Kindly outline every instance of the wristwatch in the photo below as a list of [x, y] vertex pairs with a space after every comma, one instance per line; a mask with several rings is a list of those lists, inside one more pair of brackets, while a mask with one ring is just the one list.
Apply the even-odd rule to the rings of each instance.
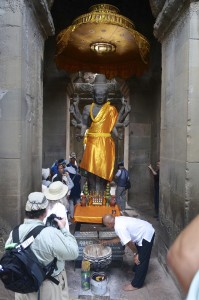
[[134, 256], [138, 255], [138, 253], [133, 253], [133, 257]]

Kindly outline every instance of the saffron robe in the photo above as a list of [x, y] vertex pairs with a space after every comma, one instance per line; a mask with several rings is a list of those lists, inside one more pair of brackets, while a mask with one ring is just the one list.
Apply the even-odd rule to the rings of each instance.
[[106, 102], [102, 107], [95, 118], [94, 118], [92, 123], [89, 129], [87, 130], [84, 142], [86, 145], [80, 167], [106, 180], [111, 181], [113, 177], [114, 166], [115, 160], [115, 144], [110, 134], [117, 121], [118, 112], [114, 106], [111, 106], [109, 102]]

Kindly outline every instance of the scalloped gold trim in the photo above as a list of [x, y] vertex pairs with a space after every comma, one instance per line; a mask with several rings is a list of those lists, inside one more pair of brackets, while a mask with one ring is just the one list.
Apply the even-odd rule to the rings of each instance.
[[[102, 73], [106, 74], [107, 78], [111, 78], [117, 76], [119, 76], [123, 78], [127, 78], [131, 75], [141, 75], [147, 68], [148, 61], [149, 57], [150, 45], [146, 38], [141, 34], [135, 30], [135, 26], [131, 20], [117, 13], [120, 11], [115, 7], [111, 5], [107, 4], [98, 4], [90, 7], [90, 12], [80, 16], [73, 21], [72, 25], [68, 27], [59, 34], [57, 38], [57, 43], [56, 62], [57, 66], [63, 69], [67, 70], [71, 72], [75, 72], [79, 69], [80, 70], [88, 70], [92, 72]], [[104, 65], [96, 63], [89, 63], [89, 66], [85, 63], [80, 60], [76, 61], [73, 59], [69, 58], [64, 59], [64, 51], [68, 44], [73, 32], [77, 30], [79, 26], [84, 24], [104, 24], [116, 26], [119, 26], [127, 30], [133, 36], [135, 43], [138, 47], [141, 60], [133, 61], [129, 61], [121, 63], [120, 65], [119, 61], [117, 65], [106, 64]], [[100, 41], [93, 41], [93, 43], [102, 42]], [[103, 42], [108, 42], [104, 40]]]
[[113, 13], [108, 12], [108, 13], [103, 12], [103, 13], [98, 12], [94, 12], [92, 13], [88, 13], [80, 16], [73, 21], [72, 25], [74, 29], [72, 30], [74, 30], [79, 26], [83, 24], [90, 23], [95, 23], [100, 24], [98, 23], [110, 24], [119, 26], [123, 27], [127, 29], [134, 29], [135, 27], [132, 21], [125, 17], [124, 16]]
[[116, 6], [108, 4], [94, 4], [96, 5], [92, 5], [89, 9], [89, 12], [93, 11], [92, 12], [96, 11], [101, 12], [105, 12], [105, 13], [107, 12], [118, 13], [120, 12], [118, 8]]

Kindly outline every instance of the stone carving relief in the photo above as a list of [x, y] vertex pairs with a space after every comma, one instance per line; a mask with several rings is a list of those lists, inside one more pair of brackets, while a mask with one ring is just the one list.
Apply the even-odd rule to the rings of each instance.
[[155, 17], [159, 16], [158, 15], [161, 11], [166, 1], [167, 0], [149, 0], [153, 16]]
[[50, 10], [54, 2], [54, 0], [47, 0], [47, 1], [49, 8]]
[[171, 26], [166, 37], [165, 36], [164, 42], [162, 48], [163, 53], [165, 50], [166, 55], [170, 55], [171, 51], [170, 50], [172, 46], [172, 44], [176, 43], [179, 37], [179, 36], [183, 31], [187, 25], [190, 18], [190, 12], [187, 8], [187, 10], [184, 10], [178, 22], [175, 23], [175, 27], [173, 27]]
[[176, 210], [174, 211], [172, 207], [173, 196], [171, 191], [171, 187], [170, 186], [166, 187], [170, 190], [165, 190], [160, 192], [160, 200], [159, 215], [160, 223], [167, 233], [170, 238], [170, 240], [174, 240], [175, 238], [183, 228], [183, 218], [181, 214], [182, 212]]
[[1, 102], [3, 98], [7, 93], [9, 91], [5, 89], [1, 89], [0, 87], [0, 119], [2, 116]]
[[19, 10], [20, 11], [22, 11], [23, 5], [24, 5], [23, 0], [1, 0], [0, 3], [0, 9], [8, 11], [12, 11], [14, 13]]
[[187, 2], [187, 0], [174, 0], [172, 1], [166, 1], [166, 2], [162, 10], [159, 14], [156, 20], [156, 22], [154, 26], [154, 33], [155, 37], [157, 37], [159, 41], [162, 41], [165, 36], [170, 29], [171, 31], [172, 25], [176, 23], [178, 18], [180, 17], [180, 21], [181, 23], [182, 14], [184, 13], [183, 9], [185, 6]]
[[[118, 133], [117, 128], [123, 129], [129, 125], [129, 120], [127, 117], [131, 111], [131, 107], [129, 104], [129, 89], [125, 81], [121, 79], [117, 78], [118, 79], [107, 80], [108, 91], [109, 95], [108, 99], [111, 101], [116, 101], [117, 98], [120, 103], [121, 107], [118, 113], [118, 117], [117, 122], [115, 126], [115, 135], [121, 139], [123, 138], [123, 133]], [[71, 123], [75, 128], [82, 129], [82, 115], [79, 109], [79, 105], [81, 101], [81, 93], [87, 93], [88, 98], [92, 99], [91, 95], [93, 95], [93, 83], [95, 79], [96, 74], [88, 72], [82, 73], [84, 72], [79, 72], [76, 78], [73, 78], [73, 101], [70, 106], [70, 112], [72, 116]], [[83, 137], [79, 135], [81, 134], [76, 134], [77, 140], [79, 140]]]
[[27, 107], [26, 118], [25, 118], [29, 123], [31, 122], [33, 117], [34, 117], [33, 109], [32, 106], [33, 106], [32, 104], [34, 99], [30, 96], [30, 95], [26, 94], [26, 98], [25, 96]]
[[0, 258], [4, 252], [4, 249], [5, 243], [8, 238], [9, 234], [11, 230], [11, 228], [9, 224], [2, 218], [0, 216]]

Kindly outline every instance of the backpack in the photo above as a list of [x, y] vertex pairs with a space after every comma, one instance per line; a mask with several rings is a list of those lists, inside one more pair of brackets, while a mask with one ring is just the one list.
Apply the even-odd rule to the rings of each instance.
[[125, 189], [130, 189], [131, 187], [131, 183], [129, 177], [128, 171], [124, 168], [122, 170], [121, 168], [121, 173], [116, 180], [115, 180], [118, 186], [125, 187]]
[[14, 292], [25, 294], [39, 291], [40, 286], [45, 279], [49, 279], [58, 285], [60, 283], [55, 278], [51, 276], [53, 272], [56, 267], [56, 257], [48, 266], [44, 266], [40, 263], [35, 255], [30, 248], [30, 246], [34, 240], [37, 235], [46, 227], [41, 225], [40, 225], [31, 230], [22, 243], [19, 243], [19, 225], [13, 229], [13, 243], [7, 246], [7, 250], [0, 260], [0, 278], [4, 284], [5, 288]]
[[128, 178], [125, 185], [125, 189], [130, 189], [131, 187], [131, 183], [129, 179], [130, 178]]

